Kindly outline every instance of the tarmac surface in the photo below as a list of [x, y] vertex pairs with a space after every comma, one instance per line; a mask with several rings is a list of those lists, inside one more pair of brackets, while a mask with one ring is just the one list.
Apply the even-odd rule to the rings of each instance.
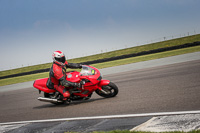
[[[166, 64], [158, 66], [146, 67], [147, 68], [129, 70], [107, 74], [102, 78], [110, 80], [116, 84], [119, 88], [119, 93], [116, 97], [107, 99], [101, 97], [94, 93], [91, 99], [87, 101], [74, 102], [69, 105], [59, 105], [59, 106], [48, 103], [37, 101], [37, 97], [42, 96], [42, 94], [39, 95], [37, 90], [32, 87], [21, 89], [14, 89], [7, 91], [0, 91], [0, 123], [37, 120], [66, 118], [81, 117], [100, 116], [113, 115], [134, 114], [145, 113], [164, 112], [187, 111], [200, 110], [200, 102], [199, 98], [200, 92], [200, 60], [195, 60], [178, 63]], [[78, 121], [53, 122], [48, 122], [44, 124], [36, 123], [22, 125], [15, 130], [6, 130], [5, 126], [5, 131], [12, 132], [27, 130], [29, 133], [29, 129], [34, 132], [57, 131], [57, 132], [70, 131], [88, 132], [100, 130], [108, 131], [106, 130], [124, 129], [128, 130], [152, 118], [150, 117], [135, 118], [123, 119], [124, 118], [116, 119], [102, 119]]]

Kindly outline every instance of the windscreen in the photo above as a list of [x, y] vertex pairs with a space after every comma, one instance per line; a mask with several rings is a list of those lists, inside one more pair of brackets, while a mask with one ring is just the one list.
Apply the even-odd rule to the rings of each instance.
[[82, 71], [81, 69], [80, 75], [83, 76], [95, 75], [96, 74], [94, 69], [91, 68], [87, 66], [82, 66]]

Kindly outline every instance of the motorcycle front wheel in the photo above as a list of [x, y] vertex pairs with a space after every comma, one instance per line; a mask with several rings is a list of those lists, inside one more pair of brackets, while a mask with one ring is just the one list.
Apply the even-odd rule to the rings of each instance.
[[98, 89], [95, 91], [97, 94], [101, 96], [106, 98], [115, 97], [118, 93], [118, 88], [114, 83], [110, 82], [108, 85], [102, 86], [102, 90], [104, 91], [102, 91]]

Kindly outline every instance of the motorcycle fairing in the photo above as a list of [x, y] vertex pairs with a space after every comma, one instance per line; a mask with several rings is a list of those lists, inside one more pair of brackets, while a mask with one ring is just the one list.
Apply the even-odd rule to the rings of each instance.
[[102, 79], [99, 83], [99, 85], [98, 89], [101, 90], [102, 90], [102, 86], [105, 86], [109, 84], [110, 82], [111, 81]]
[[34, 87], [41, 91], [45, 92], [46, 93], [52, 93], [57, 91], [53, 89], [49, 89], [46, 85], [48, 78], [44, 78], [42, 79], [38, 79], [34, 81], [33, 86]]
[[67, 72], [66, 75], [66, 80], [72, 82], [80, 82], [80, 74], [79, 73], [81, 72], [74, 71], [72, 72]]

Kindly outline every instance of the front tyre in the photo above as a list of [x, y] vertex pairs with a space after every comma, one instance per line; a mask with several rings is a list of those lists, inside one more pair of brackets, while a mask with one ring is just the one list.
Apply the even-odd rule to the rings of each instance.
[[102, 86], [102, 90], [104, 91], [102, 91], [98, 89], [95, 91], [97, 94], [101, 96], [106, 98], [115, 97], [118, 93], [118, 88], [114, 83], [110, 82], [108, 85]]

